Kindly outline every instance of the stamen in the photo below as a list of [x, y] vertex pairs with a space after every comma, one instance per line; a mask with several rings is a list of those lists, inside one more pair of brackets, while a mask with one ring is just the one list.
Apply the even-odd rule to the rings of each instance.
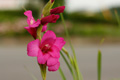
[[30, 24], [32, 25], [33, 24], [33, 20], [31, 18]]
[[49, 50], [51, 46], [48, 44], [44, 45], [44, 47], [42, 48], [42, 52], [45, 53], [47, 53]]

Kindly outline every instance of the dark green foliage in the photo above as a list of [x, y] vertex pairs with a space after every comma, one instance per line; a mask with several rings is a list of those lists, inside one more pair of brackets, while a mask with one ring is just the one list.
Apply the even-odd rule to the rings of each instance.
[[81, 22], [85, 22], [96, 23], [106, 23], [113, 24], [117, 24], [117, 22], [115, 18], [114, 18], [111, 20], [105, 20], [102, 14], [101, 15], [101, 11], [100, 13], [96, 13], [92, 16], [88, 16], [84, 14], [86, 13], [78, 12], [73, 12], [75, 13], [71, 13], [67, 14], [69, 13], [64, 13], [65, 19], [67, 20], [71, 20], [73, 22], [79, 22], [77, 23]]

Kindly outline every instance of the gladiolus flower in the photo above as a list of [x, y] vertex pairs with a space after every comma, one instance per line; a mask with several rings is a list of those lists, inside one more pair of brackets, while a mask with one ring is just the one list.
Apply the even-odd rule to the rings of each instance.
[[59, 19], [59, 15], [52, 14], [52, 15], [47, 16], [42, 18], [41, 20], [41, 24], [44, 25], [48, 23], [57, 23], [55, 22]]
[[50, 10], [51, 15], [52, 14], [56, 14], [63, 13], [63, 12], [65, 8], [65, 6], [59, 6], [61, 7], [57, 7], [55, 8]]
[[54, 15], [54, 14], [49, 16], [43, 17], [43, 15], [41, 15], [42, 19], [41, 17], [41, 24], [43, 25], [42, 32], [46, 31], [47, 29], [47, 24], [50, 23], [54, 23], [58, 20], [59, 16], [60, 15]]
[[36, 29], [41, 23], [39, 19], [38, 18], [36, 22], [32, 15], [32, 11], [31, 10], [27, 10], [29, 11], [24, 12], [24, 15], [28, 16], [27, 17], [27, 22], [29, 26], [28, 27], [24, 27], [35, 39], [37, 35], [36, 30]]
[[41, 41], [38, 39], [35, 40], [30, 42], [29, 44], [28, 42], [27, 48], [27, 52], [28, 56], [35, 57], [37, 57], [37, 60], [39, 64], [46, 64], [48, 66], [48, 70], [50, 71], [54, 71], [58, 70], [58, 69], [60, 65], [59, 59], [60, 57], [60, 51], [65, 44], [65, 42], [63, 38], [59, 37], [57, 38], [53, 31], [47, 31], [43, 36]]

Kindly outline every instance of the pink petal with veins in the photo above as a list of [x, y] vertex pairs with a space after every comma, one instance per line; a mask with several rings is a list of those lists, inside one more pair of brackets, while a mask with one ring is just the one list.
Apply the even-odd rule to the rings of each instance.
[[51, 71], [57, 71], [59, 69], [60, 63], [59, 61], [56, 65], [52, 66], [49, 67], [48, 65], [48, 70]]
[[40, 42], [39, 39], [35, 39], [37, 40], [31, 41], [32, 42], [28, 43], [27, 48], [27, 52], [28, 56], [35, 57], [39, 56], [38, 55], [39, 47]]

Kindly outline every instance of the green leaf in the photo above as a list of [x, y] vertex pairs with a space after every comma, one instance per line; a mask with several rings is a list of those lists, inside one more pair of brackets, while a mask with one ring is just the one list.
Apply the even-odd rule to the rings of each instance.
[[113, 11], [115, 12], [115, 15], [118, 22], [118, 23], [120, 29], [120, 21], [119, 16], [117, 12], [117, 10]]
[[62, 67], [59, 67], [59, 71], [61, 75], [62, 79], [62, 80], [66, 80], [65, 76], [61, 68]]
[[43, 9], [42, 13], [44, 17], [50, 15], [50, 11], [54, 3], [55, 2], [51, 3], [51, 0], [49, 0], [49, 1], [45, 6]]
[[69, 63], [65, 57], [62, 52], [60, 52], [62, 57], [67, 65], [69, 70], [70, 70], [70, 71], [72, 75], [74, 80], [76, 80], [76, 78], [71, 65]]
[[77, 80], [83, 80], [82, 74], [81, 73], [79, 69], [79, 68], [76, 57], [75, 51], [70, 39], [69, 33], [66, 26], [64, 18], [62, 13], [60, 14], [62, 22], [64, 26], [65, 32], [70, 45], [74, 58], [75, 62], [74, 60], [75, 64], [75, 70], [77, 74], [78, 78]]
[[98, 60], [97, 64], [98, 68], [98, 80], [101, 80], [101, 65], [102, 55], [100, 49], [98, 52]]

